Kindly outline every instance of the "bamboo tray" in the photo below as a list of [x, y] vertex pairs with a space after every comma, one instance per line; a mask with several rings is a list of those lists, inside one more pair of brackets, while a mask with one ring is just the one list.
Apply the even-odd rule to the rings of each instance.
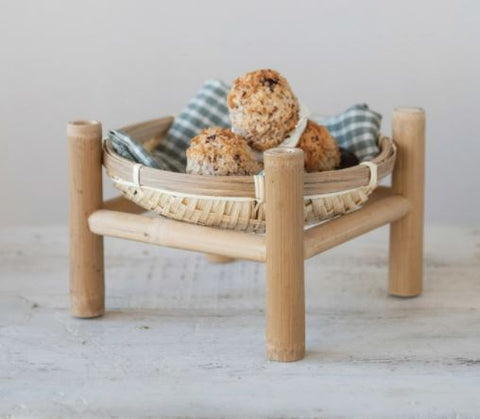
[[[265, 233], [265, 215], [264, 180], [263, 176], [200, 176], [155, 169], [136, 164], [118, 155], [107, 138], [103, 143], [103, 163], [110, 178], [125, 197], [140, 206], [155, 213], [171, 219], [207, 226], [250, 232]], [[396, 156], [396, 147], [390, 138], [381, 135], [379, 142], [381, 151], [377, 157], [370, 162], [349, 168], [339, 170], [304, 174], [304, 219], [305, 225], [315, 224], [356, 210], [364, 204], [381, 179], [391, 174], [394, 167]], [[173, 121], [173, 117], [165, 117], [128, 126], [120, 129], [145, 145], [153, 139], [161, 141]]]

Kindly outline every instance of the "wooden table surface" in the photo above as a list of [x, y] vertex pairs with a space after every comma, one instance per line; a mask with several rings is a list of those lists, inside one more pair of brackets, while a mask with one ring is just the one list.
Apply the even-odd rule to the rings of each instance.
[[106, 241], [107, 315], [95, 320], [76, 320], [68, 314], [68, 252], [66, 227], [54, 227], [0, 229], [0, 417], [136, 417], [141, 416], [266, 417], [480, 417], [480, 228], [432, 227], [426, 231], [425, 272], [425, 293], [417, 299], [400, 299], [387, 296], [387, 229], [382, 229], [306, 261], [307, 322], [307, 356], [302, 362], [282, 364], [264, 360], [264, 265], [250, 262], [216, 265], [207, 263], [203, 255], [110, 239]]

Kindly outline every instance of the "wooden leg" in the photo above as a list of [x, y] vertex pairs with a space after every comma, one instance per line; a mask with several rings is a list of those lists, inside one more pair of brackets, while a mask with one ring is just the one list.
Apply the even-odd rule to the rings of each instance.
[[288, 362], [303, 359], [305, 352], [305, 303], [304, 280], [304, 218], [303, 187], [304, 159], [302, 150], [296, 149], [277, 148], [265, 151], [266, 229], [267, 307], [266, 322], [267, 357], [271, 360]]
[[229, 263], [234, 261], [235, 259], [225, 256], [214, 254], [207, 254], [206, 257], [209, 263]]
[[398, 148], [397, 162], [393, 173], [392, 186], [394, 192], [407, 198], [411, 205], [411, 210], [406, 216], [391, 224], [390, 233], [389, 288], [389, 293], [396, 296], [407, 297], [417, 296], [422, 292], [423, 272], [423, 224], [424, 202], [424, 170], [425, 148], [425, 114], [423, 110], [418, 108], [397, 108], [393, 115], [393, 136]]
[[91, 213], [102, 207], [102, 157], [101, 142], [102, 128], [100, 123], [95, 121], [79, 121], [70, 123], [67, 127], [69, 158], [69, 179], [70, 197], [69, 201], [70, 247], [70, 280], [71, 314], [77, 317], [88, 318], [100, 316], [104, 313], [104, 274], [103, 237], [93, 234], [88, 228], [88, 218]]

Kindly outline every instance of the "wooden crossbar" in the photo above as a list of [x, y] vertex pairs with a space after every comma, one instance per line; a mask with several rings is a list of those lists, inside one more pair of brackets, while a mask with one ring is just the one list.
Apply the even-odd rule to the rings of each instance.
[[[171, 247], [215, 254], [234, 258], [265, 262], [266, 258], [265, 239], [264, 235], [256, 235], [189, 224], [160, 217], [152, 217], [140, 215], [144, 210], [121, 196], [105, 202], [102, 210], [95, 211], [89, 218], [90, 230], [98, 235], [115, 237]], [[305, 231], [304, 236], [304, 258], [309, 258], [383, 225], [396, 221], [406, 215], [410, 210], [410, 202], [402, 196], [394, 194], [390, 188], [378, 187], [363, 208]]]
[[92, 232], [100, 235], [127, 239], [147, 243], [182, 249], [222, 255], [234, 258], [265, 262], [265, 238], [262, 236], [233, 231], [195, 225], [168, 219], [156, 216], [152, 217], [102, 209], [92, 213], [89, 218], [89, 227]]
[[390, 188], [382, 187], [378, 187], [366, 203], [364, 207], [352, 213], [344, 215], [335, 220], [330, 221], [305, 231], [304, 240], [304, 255], [306, 259], [318, 254], [381, 226], [398, 220], [406, 215], [410, 210], [411, 206], [409, 201], [402, 196], [394, 194]]

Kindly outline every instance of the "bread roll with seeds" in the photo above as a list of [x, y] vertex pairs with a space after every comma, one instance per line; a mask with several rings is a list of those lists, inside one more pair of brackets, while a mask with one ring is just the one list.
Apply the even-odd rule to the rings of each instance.
[[326, 127], [309, 120], [305, 130], [302, 135], [297, 146], [304, 151], [305, 167], [305, 171], [310, 172], [315, 172], [333, 170], [340, 165], [341, 155], [337, 142], [331, 135]]
[[252, 151], [243, 137], [225, 128], [212, 127], [202, 130], [197, 136], [193, 138], [189, 147], [186, 151], [187, 159], [187, 165], [186, 172], [190, 174], [227, 176], [234, 175], [253, 175], [262, 170], [262, 165], [256, 161]]
[[269, 69], [264, 69], [247, 73], [235, 80], [228, 95], [227, 101], [233, 130], [243, 136], [252, 148], [260, 152], [279, 145], [295, 127], [299, 119], [299, 104], [286, 79], [276, 71]]

